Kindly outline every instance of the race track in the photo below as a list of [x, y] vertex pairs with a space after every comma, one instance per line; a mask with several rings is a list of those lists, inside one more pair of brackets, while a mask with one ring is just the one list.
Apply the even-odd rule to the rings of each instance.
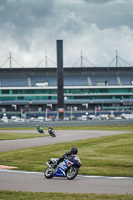
[[[46, 192], [55, 192], [78, 193], [92, 193], [101, 194], [105, 193], [112, 194], [110, 193], [121, 194], [127, 194], [125, 193], [133, 194], [133, 178], [105, 177], [82, 176], [78, 176], [73, 180], [70, 181], [65, 178], [54, 178], [49, 180], [44, 177], [43, 173], [31, 172], [16, 171], [6, 170], [0, 170], [0, 189], [2, 190], [23, 191]], [[6, 151], [18, 149], [44, 145], [71, 141], [84, 139], [89, 138], [93, 138], [108, 135], [119, 134], [126, 133], [123, 131], [85, 131], [71, 131], [56, 131], [57, 138], [47, 137], [18, 140], [0, 141], [0, 151]]]
[[[0, 152], [26, 148], [38, 146], [42, 146], [50, 144], [55, 144], [65, 142], [70, 142], [72, 141], [85, 139], [89, 138], [93, 138], [110, 135], [114, 135], [119, 134], [126, 133], [126, 131], [104, 131], [90, 130], [92, 131], [86, 130], [60, 130], [56, 131], [56, 138], [52, 138], [51, 136], [47, 137], [34, 138], [24, 139], [10, 140], [6, 140], [0, 141]], [[0, 130], [0, 132], [18, 132], [33, 133], [33, 132], [37, 133], [37, 131], [35, 130], [20, 130], [8, 131], [4, 131]]]
[[15, 172], [11, 172], [9, 169], [6, 173], [4, 169], [3, 171], [0, 171], [0, 189], [7, 190], [18, 191], [22, 191], [43, 192], [54, 192], [75, 193], [94, 193], [99, 194], [106, 193], [110, 194], [112, 193], [121, 194], [125, 194], [127, 193], [132, 194], [133, 192], [133, 179], [126, 179], [122, 178], [122, 179], [117, 178], [111, 179], [107, 177], [91, 177], [79, 176], [77, 177], [73, 180], [68, 180], [65, 178], [58, 178], [46, 179], [43, 175], [43, 173], [35, 173]]

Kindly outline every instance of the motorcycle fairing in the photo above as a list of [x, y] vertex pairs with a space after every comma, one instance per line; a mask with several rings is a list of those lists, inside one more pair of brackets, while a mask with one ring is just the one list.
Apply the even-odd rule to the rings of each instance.
[[64, 160], [63, 162], [59, 164], [56, 171], [54, 172], [53, 176], [61, 176], [66, 177], [66, 169], [69, 167], [71, 167], [69, 166], [73, 164], [69, 161], [68, 160]]
[[51, 160], [53, 163], [57, 163], [58, 159], [59, 158], [51, 158]]

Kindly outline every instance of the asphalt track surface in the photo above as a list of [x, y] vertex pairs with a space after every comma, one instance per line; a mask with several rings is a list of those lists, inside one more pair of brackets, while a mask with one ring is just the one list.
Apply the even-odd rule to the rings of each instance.
[[[34, 147], [38, 146], [42, 146], [51, 144], [55, 144], [65, 142], [70, 142], [72, 141], [85, 139], [89, 138], [93, 138], [110, 135], [114, 135], [118, 134], [127, 133], [124, 131], [104, 131], [90, 130], [92, 131], [84, 130], [57, 130], [56, 133], [56, 137], [54, 138], [50, 137], [46, 137], [30, 138], [26, 139], [8, 140], [4, 140], [0, 141], [0, 152], [5, 151], [9, 151], [19, 149]], [[15, 132], [24, 133], [22, 132], [29, 133], [33, 133], [33, 132], [37, 133], [36, 130], [20, 130], [8, 131], [4, 131], [0, 130], [0, 132], [11, 132], [9, 133]], [[48, 134], [47, 131], [46, 133]]]
[[[26, 172], [14, 170], [15, 171], [9, 170], [0, 170], [0, 190], [24, 191], [43, 192], [54, 192], [77, 193], [92, 193], [101, 194], [105, 193], [112, 194], [133, 194], [133, 178], [121, 177], [110, 177], [82, 176], [78, 176], [73, 180], [68, 180], [65, 178], [53, 178], [49, 180], [44, 177], [43, 173], [33, 172]], [[56, 131], [56, 138], [48, 137], [17, 140], [0, 141], [0, 152], [12, 150], [32, 147], [58, 143], [79, 140], [90, 138], [94, 138], [103, 136], [119, 134], [125, 133], [125, 131], [93, 131], [95, 130], [90, 131], [84, 130], [86, 131], [76, 130], [72, 131], [68, 130], [63, 131], [59, 130], [60, 131]], [[32, 130], [28, 131], [24, 130], [21, 132], [33, 132]]]

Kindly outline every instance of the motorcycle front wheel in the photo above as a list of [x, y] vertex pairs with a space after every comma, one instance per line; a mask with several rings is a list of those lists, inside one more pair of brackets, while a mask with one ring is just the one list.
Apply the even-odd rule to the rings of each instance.
[[51, 169], [49, 168], [47, 168], [44, 173], [44, 176], [48, 179], [49, 179], [53, 177], [53, 173]]
[[73, 179], [77, 176], [78, 172], [78, 168], [71, 166], [67, 171], [66, 176], [68, 180], [72, 180]]

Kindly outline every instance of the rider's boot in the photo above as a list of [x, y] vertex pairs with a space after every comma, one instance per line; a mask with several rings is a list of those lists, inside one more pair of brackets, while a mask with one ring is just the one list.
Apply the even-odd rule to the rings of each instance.
[[53, 164], [52, 168], [55, 169], [57, 167], [57, 163]]

